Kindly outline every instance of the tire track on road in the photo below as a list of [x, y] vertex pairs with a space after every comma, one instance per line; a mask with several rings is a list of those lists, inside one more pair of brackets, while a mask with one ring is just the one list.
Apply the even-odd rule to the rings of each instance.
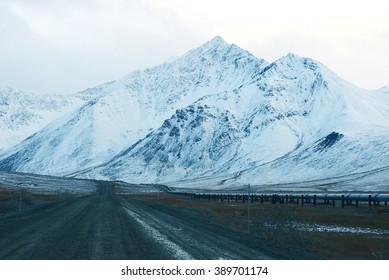
[[158, 236], [162, 236], [168, 242], [174, 243], [176, 248], [188, 254], [193, 258], [198, 259], [272, 259], [269, 255], [261, 252], [257, 246], [248, 245], [237, 233], [205, 223], [202, 219], [195, 215], [175, 208], [171, 209], [165, 205], [160, 205], [160, 207], [155, 207], [141, 201], [131, 200], [126, 200], [121, 202], [129, 214], [137, 218], [139, 223], [142, 223], [144, 228], [148, 228], [149, 230], [158, 232]]

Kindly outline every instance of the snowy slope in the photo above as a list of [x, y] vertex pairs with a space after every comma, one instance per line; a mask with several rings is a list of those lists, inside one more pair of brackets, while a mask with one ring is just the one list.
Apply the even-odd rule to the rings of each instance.
[[386, 87], [383, 87], [377, 90], [377, 92], [381, 93], [382, 94], [389, 94], [389, 86], [384, 86]]
[[95, 97], [96, 97], [102, 93], [107, 87], [116, 82], [114, 81], [112, 81], [107, 83], [101, 84], [97, 86], [85, 89], [74, 94], [72, 95], [74, 96], [85, 101], [88, 101]]
[[389, 103], [389, 86], [385, 86], [387, 87], [384, 87], [378, 90], [376, 90], [376, 95], [375, 93], [376, 98], [377, 98], [381, 99], [383, 103]]
[[76, 108], [82, 104], [82, 100], [73, 96], [47, 95], [40, 95], [18, 91], [10, 88], [1, 88], [0, 93], [0, 152], [5, 150], [18, 143], [27, 137], [39, 130], [62, 114]]

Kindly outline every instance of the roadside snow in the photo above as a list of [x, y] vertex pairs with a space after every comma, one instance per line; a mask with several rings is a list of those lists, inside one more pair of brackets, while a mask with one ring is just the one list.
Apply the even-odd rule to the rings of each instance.
[[182, 260], [194, 259], [193, 257], [184, 250], [178, 245], [175, 243], [171, 241], [164, 235], [159, 231], [151, 226], [143, 219], [137, 214], [128, 209], [125, 209], [129, 216], [130, 216], [134, 219], [145, 229], [148, 234], [152, 236], [154, 240], [155, 240], [162, 245], [170, 252], [172, 253], [175, 259], [184, 259]]

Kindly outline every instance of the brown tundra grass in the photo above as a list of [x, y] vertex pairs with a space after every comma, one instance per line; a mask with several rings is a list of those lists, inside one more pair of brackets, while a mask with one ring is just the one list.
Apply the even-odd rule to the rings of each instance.
[[[269, 203], [261, 204], [255, 201], [250, 208], [250, 234], [261, 238], [267, 242], [273, 242], [283, 246], [321, 255], [326, 259], [389, 259], [389, 206], [381, 206], [369, 208], [366, 204], [357, 208], [350, 206], [343, 208], [339, 206], [319, 205], [315, 206], [311, 205], [298, 206], [294, 204], [279, 204], [273, 205]], [[159, 203], [179, 207], [185, 207], [195, 211], [198, 215], [202, 215], [206, 221], [224, 227], [240, 232], [248, 233], [247, 218], [247, 203], [237, 202], [198, 200], [191, 200], [189, 196], [174, 195], [163, 193], [153, 194], [136, 195], [130, 197], [153, 203]], [[382, 231], [382, 234], [364, 233], [303, 231], [295, 229], [289, 225], [296, 224], [314, 224], [358, 228], [367, 228]]]

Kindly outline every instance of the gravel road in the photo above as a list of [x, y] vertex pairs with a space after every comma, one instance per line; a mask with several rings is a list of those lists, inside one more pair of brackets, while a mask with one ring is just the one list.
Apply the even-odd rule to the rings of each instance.
[[260, 239], [231, 231], [208, 223], [197, 213], [187, 209], [162, 204], [153, 204], [114, 195], [113, 187], [107, 182], [99, 182], [99, 192], [92, 195], [40, 205], [20, 215], [16, 215], [0, 219], [0, 259], [105, 259], [277, 259], [304, 258], [304, 256], [294, 255], [286, 250], [265, 245]]

